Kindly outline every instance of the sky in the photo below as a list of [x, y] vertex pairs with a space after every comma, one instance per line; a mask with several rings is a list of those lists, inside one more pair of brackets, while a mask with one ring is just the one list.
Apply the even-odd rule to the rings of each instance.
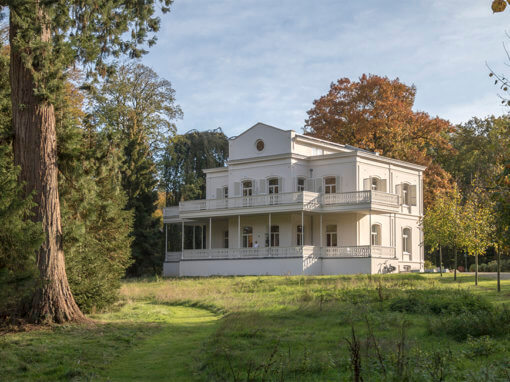
[[398, 79], [407, 84], [416, 86], [417, 94], [414, 108], [459, 124], [477, 116], [500, 115], [509, 111], [508, 107], [503, 107], [493, 80], [488, 75], [487, 62], [497, 73], [510, 73], [503, 42], [510, 46], [510, 8], [499, 14], [492, 14], [489, 0], [411, 0], [405, 1], [357, 0], [174, 0], [171, 13], [162, 15], [158, 42], [142, 60], [162, 77], [170, 81], [176, 92], [176, 98], [184, 113], [184, 119], [177, 121], [178, 132], [183, 133], [192, 129], [205, 130], [221, 127], [228, 137], [237, 135], [258, 122], [301, 132], [313, 101], [327, 93], [332, 82], [344, 76], [356, 81], [364, 72]]

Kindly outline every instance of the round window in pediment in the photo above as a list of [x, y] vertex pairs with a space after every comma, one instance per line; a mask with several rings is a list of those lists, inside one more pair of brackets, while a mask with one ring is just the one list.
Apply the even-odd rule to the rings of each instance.
[[265, 145], [263, 140], [260, 139], [256, 141], [256, 147], [258, 151], [262, 151], [263, 150]]

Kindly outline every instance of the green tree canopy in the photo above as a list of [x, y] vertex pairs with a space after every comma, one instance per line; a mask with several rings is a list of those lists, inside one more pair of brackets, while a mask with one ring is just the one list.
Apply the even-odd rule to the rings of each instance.
[[208, 168], [223, 167], [226, 162], [228, 154], [228, 139], [220, 128], [208, 131], [200, 131], [193, 130], [185, 134], [176, 136], [168, 141], [162, 157], [160, 168], [161, 174], [161, 187], [166, 193], [166, 203], [168, 206], [177, 205], [182, 200], [200, 199], [205, 197], [205, 175], [203, 170]]

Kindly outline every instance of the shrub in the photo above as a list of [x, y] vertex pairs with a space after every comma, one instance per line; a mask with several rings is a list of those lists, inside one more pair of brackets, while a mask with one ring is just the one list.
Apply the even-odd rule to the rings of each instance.
[[404, 296], [393, 300], [390, 304], [390, 310], [395, 311], [411, 313], [431, 313], [435, 314], [473, 312], [486, 312], [491, 310], [491, 305], [487, 300], [479, 296], [476, 296], [469, 292], [460, 290], [455, 292], [449, 291], [437, 290], [432, 293], [429, 291], [418, 291], [410, 291]]
[[464, 340], [470, 337], [493, 336], [498, 336], [507, 335], [510, 331], [510, 311], [505, 307], [501, 308], [493, 308], [488, 311], [481, 311], [481, 310], [470, 312], [469, 311], [458, 314], [450, 314], [439, 317], [429, 322], [429, 331], [433, 334], [440, 335], [445, 334], [450, 336], [457, 340]]

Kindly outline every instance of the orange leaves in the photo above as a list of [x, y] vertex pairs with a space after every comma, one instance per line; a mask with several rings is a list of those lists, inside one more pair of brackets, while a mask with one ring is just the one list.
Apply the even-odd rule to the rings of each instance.
[[495, 13], [502, 12], [505, 10], [507, 4], [506, 4], [505, 0], [493, 0], [491, 7], [493, 12]]
[[402, 83], [397, 79], [391, 79], [374, 75], [362, 75], [356, 83], [345, 77], [331, 84], [329, 92], [313, 103], [313, 108], [308, 111], [308, 118], [305, 123], [305, 132], [316, 137], [344, 144], [348, 144], [368, 150], [378, 152], [386, 156], [432, 167], [424, 173], [426, 186], [432, 187], [425, 195], [426, 204], [433, 200], [436, 193], [451, 187], [451, 177], [438, 165], [433, 162], [439, 152], [449, 152], [451, 148], [447, 135], [454, 130], [453, 126], [447, 121], [437, 117], [432, 119], [426, 112], [416, 112], [412, 110], [417, 88]]

